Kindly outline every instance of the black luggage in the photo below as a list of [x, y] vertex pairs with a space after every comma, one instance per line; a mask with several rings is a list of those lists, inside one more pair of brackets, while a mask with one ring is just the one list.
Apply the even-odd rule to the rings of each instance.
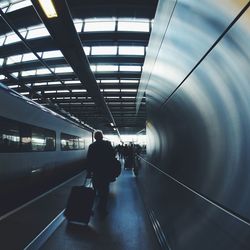
[[79, 186], [74, 186], [71, 191], [64, 214], [68, 221], [84, 223], [88, 224], [90, 217], [93, 213], [92, 209], [93, 207], [95, 195], [95, 191], [91, 187]]

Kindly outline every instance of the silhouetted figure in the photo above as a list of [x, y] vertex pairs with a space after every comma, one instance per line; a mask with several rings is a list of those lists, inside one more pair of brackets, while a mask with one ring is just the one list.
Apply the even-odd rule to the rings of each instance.
[[94, 188], [99, 196], [98, 211], [102, 217], [107, 214], [107, 201], [109, 192], [110, 174], [112, 162], [115, 156], [115, 152], [110, 142], [103, 140], [103, 135], [102, 131], [98, 130], [94, 134], [95, 142], [90, 145], [88, 150], [87, 157], [87, 164], [88, 176], [93, 176], [93, 184]]

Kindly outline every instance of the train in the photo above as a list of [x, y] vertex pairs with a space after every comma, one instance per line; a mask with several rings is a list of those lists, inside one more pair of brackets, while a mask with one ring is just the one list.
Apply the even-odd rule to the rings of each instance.
[[0, 83], [0, 188], [0, 197], [5, 196], [18, 190], [24, 192], [31, 189], [35, 189], [39, 183], [45, 185], [52, 182], [55, 178], [68, 173], [68, 174], [79, 171], [85, 168], [85, 161], [89, 144], [93, 142], [93, 129], [86, 127], [63, 116], [18, 93], [5, 85]]

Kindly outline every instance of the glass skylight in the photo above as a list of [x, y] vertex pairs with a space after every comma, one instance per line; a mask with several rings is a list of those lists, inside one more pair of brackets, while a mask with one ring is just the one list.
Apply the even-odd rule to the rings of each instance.
[[122, 83], [137, 83], [140, 81], [136, 80], [124, 79], [119, 81]]
[[31, 39], [36, 38], [48, 36], [50, 35], [47, 29], [45, 28], [47, 27], [41, 27], [39, 28], [29, 29], [27, 37], [27, 39]]
[[21, 40], [16, 34], [12, 32], [13, 33], [9, 33], [5, 35], [7, 36], [4, 44], [10, 44], [15, 43], [21, 41]]
[[44, 91], [44, 93], [48, 94], [52, 93], [56, 93], [56, 90], [50, 90], [48, 91]]
[[4, 75], [0, 75], [0, 80], [6, 79], [5, 78], [5, 76]]
[[34, 83], [33, 86], [43, 86], [47, 85], [47, 82], [43, 82], [39, 83]]
[[7, 87], [10, 87], [8, 88], [14, 89], [19, 87], [19, 85], [12, 85]]
[[63, 83], [68, 84], [78, 84], [82, 83], [78, 80], [73, 80], [71, 81], [66, 81]]
[[59, 81], [51, 81], [53, 82], [48, 82], [48, 85], [61, 85], [61, 82]]
[[74, 93], [80, 92], [78, 93], [83, 92], [88, 92], [84, 89], [76, 89], [72, 90], [72, 92], [76, 92]]
[[124, 66], [126, 65], [121, 65], [120, 67], [120, 71], [131, 71], [136, 72], [134, 71], [138, 72], [136, 71], [141, 71], [141, 66], [134, 66], [128, 65]]
[[58, 58], [63, 57], [63, 55], [60, 50], [55, 50], [53, 51], [49, 51], [43, 52], [43, 56], [42, 57], [43, 59], [54, 58]]
[[149, 32], [149, 21], [141, 21], [133, 19], [129, 20], [120, 20], [118, 21], [118, 25], [117, 30], [120, 31], [127, 31], [144, 32]]
[[0, 4], [0, 8], [4, 8], [8, 6], [9, 4], [9, 2], [5, 0], [6, 1], [1, 1]]
[[74, 21], [74, 25], [75, 27], [77, 32], [81, 32], [82, 31], [83, 21], [78, 19], [77, 19], [75, 20]]
[[25, 1], [21, 1], [16, 3], [11, 4], [10, 7], [9, 7], [7, 12], [12, 12], [16, 10], [24, 8], [28, 6], [31, 6], [32, 4], [30, 0], [23, 0]]
[[119, 55], [144, 55], [144, 47], [142, 46], [119, 46]]
[[36, 70], [29, 70], [27, 71], [22, 71], [21, 74], [22, 77], [35, 75], [36, 74]]
[[2, 58], [0, 58], [0, 66], [2, 66], [4, 61], [4, 59]]
[[86, 55], [89, 55], [90, 53], [90, 47], [86, 47], [84, 46], [83, 48]]
[[90, 68], [92, 72], [95, 72], [96, 70], [96, 65], [90, 65]]
[[[24, 56], [23, 57], [22, 62], [30, 61], [37, 60], [38, 60], [36, 56], [32, 53], [26, 53], [22, 55]], [[41, 52], [40, 55], [38, 56], [41, 56]]]
[[119, 83], [119, 80], [109, 79], [111, 80], [104, 79], [106, 80], [101, 80], [101, 83]]
[[137, 89], [121, 89], [121, 92], [137, 92]]
[[30, 93], [28, 92], [20, 92], [20, 94], [24, 95], [28, 95]]
[[119, 99], [121, 97], [117, 96], [107, 96], [104, 98], [109, 99]]
[[48, 70], [50, 69], [44, 68], [40, 69], [37, 69], [37, 70], [36, 74], [39, 75], [43, 75], [50, 74], [52, 73]]
[[18, 74], [18, 72], [13, 72], [10, 74], [14, 77], [18, 77], [19, 72]]
[[57, 93], [69, 93], [69, 90], [57, 90]]
[[70, 67], [56, 67], [55, 69], [55, 73], [69, 73], [73, 72], [73, 69]]
[[120, 89], [104, 89], [104, 92], [120, 92]]
[[0, 46], [2, 46], [4, 44], [5, 36], [1, 36], [0, 39]]
[[115, 21], [108, 21], [104, 19], [86, 19], [85, 22], [84, 28], [84, 32], [89, 32], [106, 31], [115, 31]]
[[11, 56], [7, 58], [6, 64], [8, 65], [17, 63], [21, 62], [22, 56], [23, 55], [14, 55], [16, 56]]
[[94, 55], [116, 55], [117, 53], [117, 46], [92, 46], [92, 49], [91, 54]]
[[118, 71], [118, 65], [97, 65], [97, 67], [96, 71], [101, 72], [111, 72]]

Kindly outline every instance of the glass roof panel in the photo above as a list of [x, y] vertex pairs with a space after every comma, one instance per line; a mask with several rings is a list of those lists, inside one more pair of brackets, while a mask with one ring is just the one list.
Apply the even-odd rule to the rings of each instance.
[[73, 72], [73, 69], [70, 67], [55, 67], [55, 73], [69, 73]]
[[36, 74], [36, 70], [30, 70], [26, 71], [21, 71], [21, 76], [25, 77], [26, 76], [31, 76]]
[[94, 72], [96, 71], [96, 65], [90, 65], [91, 71]]
[[16, 10], [24, 8], [28, 6], [31, 6], [32, 4], [30, 0], [23, 0], [25, 1], [21, 1], [16, 3], [10, 4], [12, 5], [8, 8], [7, 12], [12, 12]]
[[48, 85], [61, 85], [61, 82], [59, 81], [51, 81], [53, 82], [48, 82]]
[[21, 92], [18, 94], [27, 95], [30, 93], [28, 92]]
[[4, 8], [8, 6], [9, 4], [9, 2], [5, 0], [6, 1], [1, 1], [0, 4], [0, 8]]
[[123, 83], [137, 83], [140, 81], [138, 80], [125, 79], [121, 79], [120, 82]]
[[57, 93], [69, 93], [69, 90], [57, 90]]
[[37, 69], [37, 70], [36, 74], [39, 75], [51, 74], [52, 73], [48, 70], [50, 69], [44, 68], [40, 69]]
[[34, 83], [33, 86], [43, 86], [47, 85], [47, 82], [42, 82], [38, 83]]
[[5, 76], [4, 75], [0, 75], [0, 80], [6, 79], [5, 78]]
[[104, 92], [120, 92], [120, 89], [104, 89]]
[[5, 44], [10, 44], [21, 41], [21, 40], [15, 33], [11, 32], [11, 33], [6, 34], [6, 39], [4, 44], [7, 45]]
[[86, 55], [90, 55], [90, 47], [86, 47], [84, 46], [83, 48]]
[[2, 58], [0, 58], [0, 66], [2, 66], [4, 61], [4, 59]]
[[82, 30], [83, 25], [83, 21], [78, 19], [75, 19], [74, 21], [74, 25], [76, 29], [77, 32], [81, 32]]
[[77, 92], [75, 93], [80, 92], [88, 92], [84, 89], [73, 89], [72, 92]]
[[106, 80], [101, 80], [101, 83], [119, 83], [119, 82], [118, 78], [117, 80], [111, 79], [104, 79]]
[[19, 85], [12, 85], [8, 86], [9, 88], [14, 89], [19, 87]]
[[14, 77], [18, 77], [19, 72], [18, 74], [18, 72], [13, 72], [10, 74]]
[[111, 72], [118, 71], [118, 65], [97, 65], [97, 67], [96, 71], [101, 72]]
[[141, 71], [141, 66], [127, 65], [121, 65], [120, 67], [120, 71], [134, 71], [132, 72], [137, 71], [135, 72], [140, 71]]
[[130, 20], [128, 19], [124, 20], [120, 20], [118, 21], [118, 25], [117, 30], [120, 31], [124, 31], [145, 32], [149, 32], [149, 20], [147, 21], [141, 21], [133, 19]]
[[142, 46], [119, 46], [119, 55], [144, 55], [144, 47]]
[[47, 51], [43, 52], [43, 56], [42, 57], [43, 59], [54, 58], [58, 58], [63, 57], [63, 55], [60, 50], [55, 50], [53, 51]]
[[115, 21], [108, 21], [104, 19], [86, 19], [85, 22], [84, 28], [84, 32], [89, 32], [106, 31], [115, 31]]
[[78, 84], [82, 83], [78, 80], [73, 80], [71, 81], [66, 81], [63, 83], [68, 84]]
[[50, 35], [48, 31], [45, 27], [40, 27], [42, 28], [30, 29], [28, 32], [27, 39], [39, 38], [40, 37], [48, 36]]
[[56, 93], [56, 90], [51, 90], [47, 91], [45, 91], [43, 92], [47, 94], [48, 93]]
[[1, 36], [0, 39], [0, 46], [2, 46], [4, 44], [5, 36]]
[[21, 62], [22, 56], [23, 55], [13, 55], [15, 56], [11, 56], [7, 58], [6, 64], [8, 65], [17, 63]]
[[36, 56], [32, 53], [27, 53], [23, 54], [22, 62], [30, 61], [37, 60], [38, 60]]
[[121, 92], [137, 92], [137, 89], [121, 89]]
[[117, 46], [92, 46], [91, 54], [94, 55], [116, 55], [117, 53]]

